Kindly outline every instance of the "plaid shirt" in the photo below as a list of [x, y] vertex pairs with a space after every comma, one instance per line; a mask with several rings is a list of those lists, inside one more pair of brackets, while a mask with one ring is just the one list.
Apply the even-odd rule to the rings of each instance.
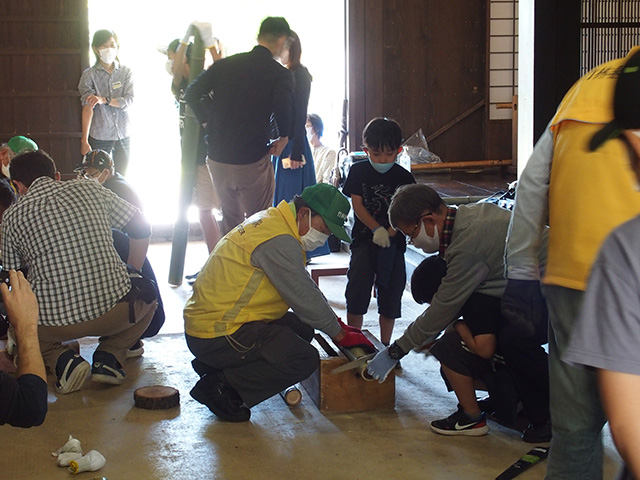
[[130, 69], [116, 61], [115, 68], [112, 73], [108, 73], [99, 63], [87, 69], [82, 73], [78, 87], [83, 107], [87, 104], [86, 100], [89, 95], [95, 95], [118, 100], [120, 108], [107, 105], [96, 105], [93, 110], [93, 117], [90, 128], [89, 135], [93, 138], [100, 140], [119, 140], [130, 136], [130, 122], [128, 110], [133, 101], [134, 96], [132, 75]]
[[47, 326], [64, 326], [95, 319], [107, 312], [131, 289], [127, 269], [114, 248], [111, 228], [121, 229], [130, 221], [137, 209], [96, 182], [83, 180], [59, 182], [47, 177], [40, 177], [33, 182], [27, 193], [5, 212], [2, 227], [2, 247], [4, 267], [8, 269], [28, 268], [27, 277], [38, 299], [40, 312], [40, 324]]
[[454, 207], [447, 207], [447, 212], [444, 223], [442, 235], [440, 242], [439, 254], [443, 256], [447, 248], [451, 243], [451, 242], [457, 209]]

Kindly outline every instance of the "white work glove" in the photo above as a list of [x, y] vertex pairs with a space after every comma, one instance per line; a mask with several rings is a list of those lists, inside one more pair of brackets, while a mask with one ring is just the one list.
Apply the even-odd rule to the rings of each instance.
[[218, 43], [218, 39], [212, 36], [212, 27], [210, 23], [206, 22], [192, 22], [191, 24], [198, 32], [206, 48], [208, 49], [214, 46]]
[[386, 228], [380, 226], [373, 231], [373, 242], [377, 245], [383, 248], [388, 248], [390, 245], [390, 239], [389, 234]]

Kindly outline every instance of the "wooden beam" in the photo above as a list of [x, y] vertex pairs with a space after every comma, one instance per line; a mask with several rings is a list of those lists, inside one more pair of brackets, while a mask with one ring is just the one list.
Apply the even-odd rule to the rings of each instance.
[[411, 171], [427, 171], [447, 169], [459, 169], [482, 168], [486, 168], [498, 166], [508, 166], [512, 165], [512, 160], [508, 159], [509, 160], [492, 160], [472, 161], [450, 162], [429, 163], [421, 164], [411, 164]]
[[451, 128], [462, 120], [470, 115], [477, 110], [485, 105], [485, 100], [483, 99], [449, 122], [431, 134], [426, 137], [427, 143], [431, 141], [445, 132]]

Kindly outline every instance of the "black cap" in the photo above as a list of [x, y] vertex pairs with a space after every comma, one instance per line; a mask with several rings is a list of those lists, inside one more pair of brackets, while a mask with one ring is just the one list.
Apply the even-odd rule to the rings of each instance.
[[82, 172], [89, 168], [94, 168], [98, 170], [109, 169], [113, 167], [113, 162], [111, 156], [106, 152], [102, 150], [92, 150], [84, 156], [83, 160], [74, 170], [74, 172]]
[[606, 125], [593, 136], [590, 142], [590, 150], [595, 151], [607, 141], [619, 137], [624, 130], [633, 130], [640, 129], [640, 49], [625, 63], [620, 72], [616, 83], [614, 97], [614, 119]]

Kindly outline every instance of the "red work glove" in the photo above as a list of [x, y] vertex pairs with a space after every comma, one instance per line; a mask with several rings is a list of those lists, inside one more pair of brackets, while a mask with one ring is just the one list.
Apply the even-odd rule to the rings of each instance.
[[368, 353], [373, 353], [377, 351], [374, 346], [360, 331], [356, 329], [358, 331], [353, 331], [345, 330], [345, 336], [340, 342], [336, 342], [338, 346], [349, 349], [356, 347], [360, 347]]
[[345, 332], [350, 332], [361, 333], [361, 330], [356, 327], [351, 326], [343, 322], [339, 316], [337, 320], [340, 325]]

